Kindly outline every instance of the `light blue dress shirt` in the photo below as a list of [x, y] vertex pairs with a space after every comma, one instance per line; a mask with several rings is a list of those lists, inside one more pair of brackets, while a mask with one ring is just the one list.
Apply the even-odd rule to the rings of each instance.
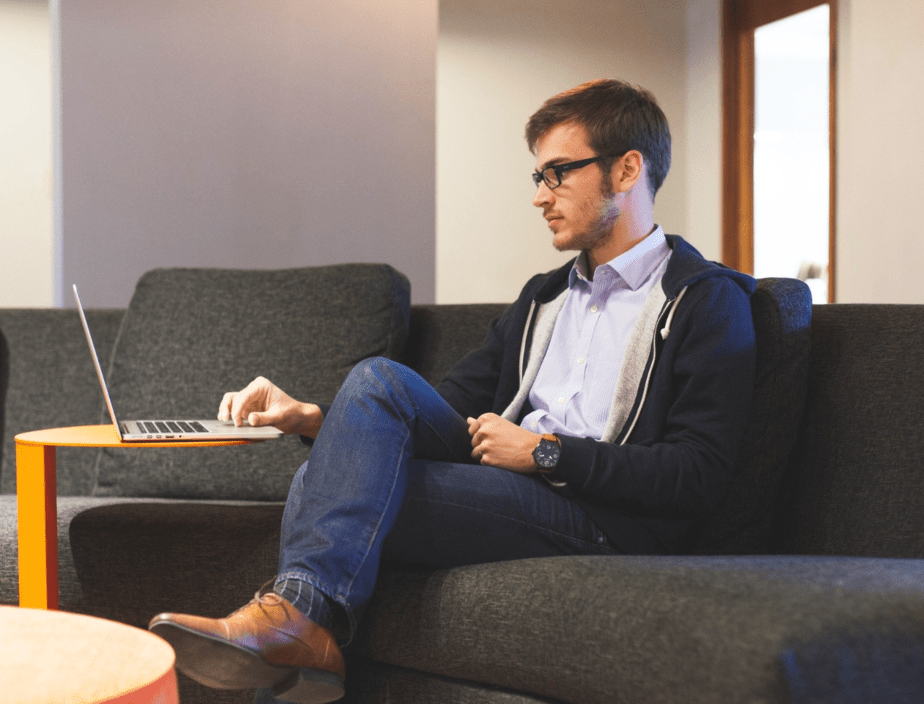
[[671, 254], [662, 228], [658, 225], [652, 233], [628, 251], [596, 269], [591, 280], [587, 278], [584, 254], [578, 257], [569, 276], [569, 292], [556, 321], [549, 345], [528, 399], [535, 410], [523, 418], [522, 427], [538, 433], [552, 433], [600, 439], [609, 413], [618, 376], [633, 325], [650, 291], [662, 278]]

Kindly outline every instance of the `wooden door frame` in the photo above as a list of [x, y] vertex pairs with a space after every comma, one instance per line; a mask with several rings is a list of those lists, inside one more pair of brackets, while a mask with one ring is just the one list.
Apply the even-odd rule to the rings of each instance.
[[723, 67], [722, 106], [722, 200], [723, 262], [730, 267], [752, 274], [754, 269], [753, 240], [754, 232], [753, 207], [754, 64], [754, 30], [760, 26], [824, 4], [830, 6], [829, 97], [829, 231], [828, 301], [835, 302], [835, 239], [836, 72], [837, 0], [723, 0], [722, 19]]

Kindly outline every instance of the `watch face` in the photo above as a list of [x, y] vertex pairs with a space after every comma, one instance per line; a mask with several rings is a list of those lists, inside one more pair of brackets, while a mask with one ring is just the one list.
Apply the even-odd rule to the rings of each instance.
[[537, 465], [544, 469], [551, 469], [555, 467], [558, 461], [561, 451], [561, 447], [559, 443], [544, 439], [542, 438], [534, 450], [533, 455]]

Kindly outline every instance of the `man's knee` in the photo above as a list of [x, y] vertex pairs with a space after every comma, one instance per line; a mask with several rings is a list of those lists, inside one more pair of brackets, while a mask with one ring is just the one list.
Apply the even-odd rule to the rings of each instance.
[[354, 366], [344, 383], [341, 391], [347, 390], [351, 394], [358, 393], [362, 395], [388, 393], [403, 389], [406, 385], [406, 377], [409, 370], [399, 363], [384, 357], [370, 357], [361, 361]]
[[396, 367], [400, 366], [398, 363], [385, 357], [378, 356], [364, 359], [355, 365], [348, 376], [346, 380], [367, 381], [373, 378], [379, 379], [386, 378], [393, 378], [395, 375]]

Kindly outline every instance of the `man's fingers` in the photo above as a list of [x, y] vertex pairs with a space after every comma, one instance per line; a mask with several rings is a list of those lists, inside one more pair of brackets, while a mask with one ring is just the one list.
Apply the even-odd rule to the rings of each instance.
[[268, 411], [260, 412], [253, 411], [247, 415], [247, 422], [254, 427], [259, 427], [269, 425], [274, 425], [280, 421], [281, 419], [278, 413], [272, 413]]
[[224, 394], [219, 406], [218, 419], [222, 421], [226, 421], [230, 419], [231, 415], [231, 406], [235, 393], [233, 392], [228, 392]]
[[236, 426], [240, 427], [243, 423], [246, 414], [250, 413], [254, 406], [253, 399], [253, 393], [249, 391], [249, 386], [242, 391], [233, 395], [230, 412], [230, 417]]

